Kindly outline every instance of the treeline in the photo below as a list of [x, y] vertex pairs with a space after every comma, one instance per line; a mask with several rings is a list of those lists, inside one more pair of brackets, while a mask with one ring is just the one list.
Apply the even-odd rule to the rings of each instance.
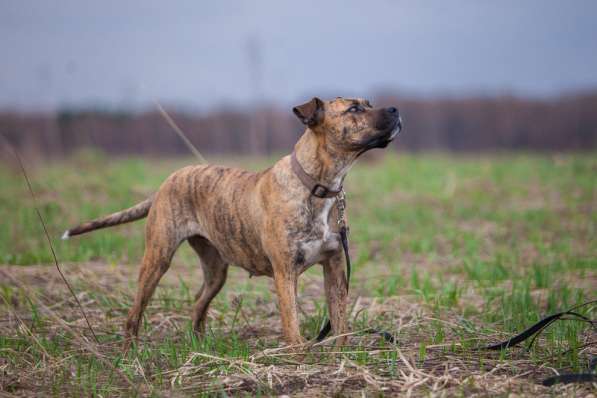
[[[491, 151], [501, 150], [574, 151], [595, 149], [597, 145], [597, 91], [545, 100], [525, 99], [510, 97], [451, 99], [416, 99], [382, 95], [374, 99], [374, 105], [397, 104], [403, 117], [405, 130], [395, 147], [408, 150]], [[160, 155], [189, 154], [187, 149], [158, 112], [152, 111], [137, 113], [124, 113], [93, 110], [65, 110], [55, 114], [0, 112], [0, 127], [9, 140], [23, 152], [39, 156], [62, 156], [80, 148], [93, 147], [112, 154], [155, 154]], [[204, 153], [228, 153], [261, 154], [290, 150], [303, 129], [290, 110], [273, 107], [263, 107], [254, 111], [222, 110], [204, 114], [193, 114], [170, 111], [171, 115], [193, 143]]]

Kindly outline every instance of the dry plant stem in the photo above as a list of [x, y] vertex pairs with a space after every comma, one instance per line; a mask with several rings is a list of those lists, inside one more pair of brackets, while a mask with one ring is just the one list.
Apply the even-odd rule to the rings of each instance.
[[173, 129], [182, 140], [187, 147], [200, 162], [198, 163], [207, 164], [206, 160], [197, 149], [190, 141], [186, 136], [182, 130], [178, 126], [157, 100], [154, 100], [155, 104], [158, 110], [172, 129]]
[[80, 302], [70, 284], [61, 270], [58, 260], [45, 223], [37, 205], [37, 199], [32, 188], [29, 178], [21, 158], [17, 150], [10, 144], [6, 138], [2, 135], [5, 141], [11, 148], [19, 164], [22, 173], [26, 182], [29, 192], [34, 203], [34, 208], [41, 224], [49, 246], [51, 251], [55, 266], [60, 275], [76, 302], [80, 310], [95, 341], [99, 344], [99, 341]]

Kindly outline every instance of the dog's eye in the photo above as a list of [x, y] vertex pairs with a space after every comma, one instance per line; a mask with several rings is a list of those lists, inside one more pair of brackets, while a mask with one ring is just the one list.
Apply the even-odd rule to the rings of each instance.
[[364, 109], [358, 105], [354, 105], [350, 107], [347, 111], [351, 113], [355, 113], [360, 112]]

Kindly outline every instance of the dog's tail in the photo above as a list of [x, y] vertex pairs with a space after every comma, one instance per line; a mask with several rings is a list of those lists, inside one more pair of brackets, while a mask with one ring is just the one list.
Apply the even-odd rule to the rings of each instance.
[[78, 235], [99, 229], [113, 226], [138, 220], [146, 217], [148, 214], [154, 199], [154, 194], [147, 199], [127, 209], [81, 224], [73, 228], [66, 230], [62, 236], [63, 240], [69, 239], [71, 236]]

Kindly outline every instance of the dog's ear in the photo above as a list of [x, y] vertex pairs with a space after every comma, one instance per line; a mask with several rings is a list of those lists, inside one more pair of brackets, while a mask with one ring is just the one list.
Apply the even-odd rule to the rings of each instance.
[[323, 116], [323, 102], [319, 98], [315, 97], [308, 102], [304, 104], [294, 107], [293, 110], [294, 114], [298, 117], [301, 122], [311, 127], [315, 125], [320, 122]]

